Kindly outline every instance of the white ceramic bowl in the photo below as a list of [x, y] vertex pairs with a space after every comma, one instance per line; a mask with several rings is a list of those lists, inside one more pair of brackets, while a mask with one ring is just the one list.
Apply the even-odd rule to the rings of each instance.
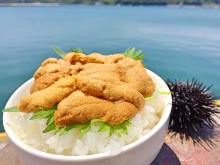
[[[155, 158], [159, 152], [163, 144], [168, 128], [169, 117], [171, 112], [172, 102], [171, 94], [169, 95], [166, 102], [166, 105], [160, 120], [154, 128], [150, 132], [134, 142], [128, 145], [123, 147], [122, 151], [118, 154], [114, 155], [109, 155], [108, 153], [104, 153], [92, 155], [82, 156], [70, 156], [56, 155], [43, 152], [33, 148], [25, 144], [14, 134], [13, 130], [9, 127], [7, 123], [10, 119], [8, 113], [3, 113], [3, 122], [4, 128], [10, 140], [10, 141], [23, 164], [28, 165], [146, 165], [151, 163]], [[18, 103], [21, 96], [28, 95], [33, 79], [30, 79], [17, 89], [12, 95], [6, 104], [6, 108], [14, 106]], [[159, 76], [152, 72], [148, 70], [148, 73], [157, 84], [164, 90], [169, 91], [169, 89], [166, 84]]]

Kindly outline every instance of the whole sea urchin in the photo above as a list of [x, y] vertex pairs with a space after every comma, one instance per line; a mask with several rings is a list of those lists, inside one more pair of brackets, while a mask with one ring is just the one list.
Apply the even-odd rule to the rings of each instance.
[[172, 97], [173, 101], [171, 116], [170, 117], [169, 130], [175, 134], [180, 134], [180, 139], [187, 139], [192, 138], [194, 142], [201, 140], [200, 133], [201, 129], [205, 127], [213, 129], [215, 125], [218, 125], [216, 121], [213, 116], [220, 113], [219, 109], [213, 104], [214, 95], [209, 91], [211, 87], [207, 87], [197, 80], [193, 79], [192, 81], [185, 81], [187, 82], [180, 81], [176, 81], [172, 82], [169, 79], [167, 83], [172, 93]]

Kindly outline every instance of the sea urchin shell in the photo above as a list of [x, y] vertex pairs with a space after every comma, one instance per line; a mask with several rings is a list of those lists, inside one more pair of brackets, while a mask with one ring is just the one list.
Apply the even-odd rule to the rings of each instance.
[[172, 93], [172, 97], [173, 101], [172, 109], [169, 126], [169, 130], [175, 134], [179, 133], [182, 140], [184, 138], [186, 139], [195, 137], [198, 135], [199, 137], [199, 131], [204, 127], [212, 128], [216, 125], [218, 125], [216, 121], [213, 116], [220, 112], [218, 108], [214, 106], [213, 102], [214, 96], [210, 91], [211, 86], [207, 87], [197, 80], [193, 79], [192, 81], [185, 81], [187, 82], [179, 81], [170, 81], [169, 79], [167, 83]]

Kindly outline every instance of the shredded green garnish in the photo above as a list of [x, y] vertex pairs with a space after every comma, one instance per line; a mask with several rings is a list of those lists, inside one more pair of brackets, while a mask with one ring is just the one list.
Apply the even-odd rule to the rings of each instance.
[[1, 111], [3, 112], [20, 112], [18, 108], [16, 107], [12, 107], [10, 108], [6, 108]]
[[143, 60], [144, 58], [144, 54], [142, 50], [137, 50], [134, 48], [128, 48], [124, 53], [125, 56], [128, 57], [132, 58], [136, 60]]
[[66, 53], [67, 52], [65, 52], [59, 48], [57, 47], [52, 47], [53, 51], [62, 58], [64, 58], [64, 57]]

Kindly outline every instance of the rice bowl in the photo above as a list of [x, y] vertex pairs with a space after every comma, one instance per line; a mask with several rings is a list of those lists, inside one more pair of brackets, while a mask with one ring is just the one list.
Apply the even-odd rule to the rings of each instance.
[[[10, 113], [4, 113], [4, 117], [3, 117], [5, 129], [9, 136], [9, 137], [16, 147], [26, 153], [33, 154], [37, 157], [42, 154], [45, 159], [53, 159], [61, 161], [64, 159], [69, 162], [74, 161], [81, 162], [92, 160], [96, 162], [99, 159], [106, 159], [113, 156], [115, 163], [122, 164], [130, 162], [132, 165], [132, 161], [128, 158], [119, 162], [115, 157], [122, 157], [122, 155], [126, 155], [136, 147], [138, 151], [138, 146], [154, 136], [162, 128], [161, 134], [154, 138], [158, 144], [151, 143], [155, 149], [149, 148], [145, 148], [146, 152], [150, 150], [149, 157], [146, 156], [135, 161], [142, 163], [145, 161], [150, 163], [155, 157], [163, 143], [163, 139], [166, 133], [168, 124], [168, 120], [171, 108], [171, 95], [158, 94], [157, 90], [169, 91], [169, 90], [165, 83], [156, 75], [150, 71], [147, 71], [155, 83], [157, 89], [152, 98], [147, 99], [143, 110], [137, 113], [134, 118], [131, 119], [127, 134], [120, 135], [115, 133], [113, 133], [110, 137], [108, 131], [99, 132], [97, 126], [93, 125], [89, 131], [82, 137], [80, 135], [77, 129], [74, 129], [66, 135], [55, 135], [51, 132], [47, 133], [41, 133], [46, 121], [41, 120], [29, 120], [31, 114], [18, 113], [14, 114]], [[14, 93], [7, 103], [6, 107], [10, 107], [16, 104], [18, 101], [19, 96], [28, 94], [31, 84], [33, 80], [29, 80]]]

